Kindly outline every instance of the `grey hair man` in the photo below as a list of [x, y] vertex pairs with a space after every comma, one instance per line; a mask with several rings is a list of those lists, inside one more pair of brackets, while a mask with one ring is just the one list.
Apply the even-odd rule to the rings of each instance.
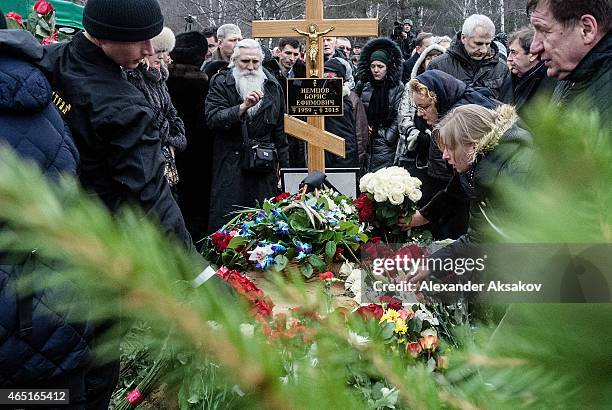
[[217, 29], [217, 49], [213, 54], [212, 60], [220, 60], [229, 61], [235, 48], [237, 43], [242, 40], [242, 34], [240, 28], [234, 24], [224, 24]]
[[495, 26], [488, 16], [474, 14], [468, 17], [464, 22], [461, 32], [457, 33], [456, 39], [446, 52], [432, 61], [427, 69], [439, 69], [472, 86], [487, 88], [493, 97], [498, 98], [503, 85], [509, 79], [510, 73], [507, 66], [499, 57], [499, 51], [493, 40], [495, 33]]
[[[251, 207], [278, 193], [278, 179], [276, 171], [280, 167], [287, 167], [289, 162], [286, 134], [284, 132], [284, 115], [285, 109], [282, 88], [273, 75], [262, 67], [263, 53], [259, 43], [252, 39], [245, 39], [238, 42], [230, 59], [229, 67], [212, 77], [209, 92], [206, 99], [206, 110], [207, 123], [214, 135], [213, 168], [209, 230], [213, 232], [229, 220], [228, 214], [238, 206]], [[255, 146], [268, 149], [271, 162], [269, 170], [255, 170], [249, 167], [249, 155]]]

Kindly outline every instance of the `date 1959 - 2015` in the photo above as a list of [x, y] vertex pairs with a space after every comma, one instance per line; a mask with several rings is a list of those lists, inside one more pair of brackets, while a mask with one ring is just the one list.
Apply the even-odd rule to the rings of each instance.
[[69, 404], [69, 389], [0, 389], [0, 405], [15, 405], [38, 404]]

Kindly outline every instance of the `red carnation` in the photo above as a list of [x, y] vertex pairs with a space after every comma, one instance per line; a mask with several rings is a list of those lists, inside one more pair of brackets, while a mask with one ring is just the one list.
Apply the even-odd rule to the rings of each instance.
[[325, 280], [329, 280], [333, 279], [334, 275], [332, 272], [328, 271], [328, 272], [321, 273], [319, 277], [321, 281]]
[[370, 222], [374, 220], [375, 212], [374, 208], [374, 204], [368, 197], [364, 192], [358, 198], [354, 200], [354, 204], [358, 211], [360, 222]]
[[403, 306], [401, 301], [393, 297], [386, 295], [380, 297], [380, 301], [383, 303], [387, 303], [387, 307], [388, 309], [392, 309], [397, 311], [401, 310]]
[[384, 312], [382, 307], [377, 304], [370, 304], [366, 306], [362, 306], [356, 310], [356, 313], [360, 315], [363, 318], [367, 320], [374, 318], [379, 321]]
[[264, 317], [272, 317], [273, 304], [272, 304], [265, 300], [258, 300], [254, 305], [254, 314], [257, 318], [257, 316]]
[[41, 42], [41, 45], [47, 45], [56, 43], [59, 41], [58, 38], [58, 34], [57, 32], [52, 35], [53, 36], [44, 37]]
[[23, 20], [22, 16], [17, 13], [13, 12], [10, 12], [4, 15], [6, 16], [4, 17], [15, 20], [19, 25], [23, 25]]
[[291, 195], [291, 194], [287, 192], [283, 192], [274, 198], [274, 202], [278, 203], [290, 197]]
[[38, 14], [42, 15], [46, 15], [54, 10], [53, 6], [51, 4], [44, 0], [37, 0], [34, 5], [34, 9]]

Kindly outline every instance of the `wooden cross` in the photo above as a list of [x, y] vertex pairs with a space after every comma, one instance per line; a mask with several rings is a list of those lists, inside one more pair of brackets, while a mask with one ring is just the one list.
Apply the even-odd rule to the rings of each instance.
[[[287, 20], [253, 21], [252, 26], [253, 37], [265, 38], [286, 37], [297, 37], [296, 29], [307, 33], [312, 24], [316, 25], [319, 31], [323, 32], [333, 27], [332, 36], [365, 37], [378, 35], [378, 19], [323, 19], [323, 0], [306, 0], [305, 20]], [[307, 123], [285, 114], [285, 132], [305, 141], [308, 145], [308, 166], [309, 172], [317, 170], [325, 173], [325, 151], [344, 157], [345, 153], [344, 144], [344, 139], [324, 130], [324, 117], [308, 117]], [[324, 67], [323, 60], [323, 39], [320, 35], [317, 40], [318, 52], [316, 58], [316, 66], [311, 62], [310, 58], [306, 58], [306, 73], [316, 72], [320, 76], [323, 72]], [[311, 42], [307, 37], [306, 46], [306, 56], [309, 56]]]

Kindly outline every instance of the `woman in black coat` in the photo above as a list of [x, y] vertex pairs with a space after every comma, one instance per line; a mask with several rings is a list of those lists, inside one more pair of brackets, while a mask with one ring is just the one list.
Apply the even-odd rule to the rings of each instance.
[[[478, 105], [470, 104], [456, 107], [437, 126], [437, 144], [443, 153], [443, 157], [454, 169], [453, 176], [445, 189], [436, 194], [429, 203], [417, 211], [410, 222], [411, 227], [420, 226], [451, 212], [459, 201], [466, 196], [469, 200], [470, 217], [468, 231], [457, 240], [431, 255], [431, 258], [438, 259], [470, 257], [485, 241], [498, 242], [508, 238], [501, 227], [499, 216], [509, 209], [502, 195], [504, 191], [504, 184], [509, 182], [520, 185], [526, 182], [533, 155], [533, 144], [531, 135], [517, 124], [518, 116], [514, 108], [508, 105], [503, 105], [494, 110], [488, 109]], [[440, 269], [434, 272], [422, 271], [410, 281], [419, 281], [432, 274], [438, 277], [445, 277], [456, 273], [450, 270]]]
[[402, 63], [401, 50], [393, 41], [387, 38], [377, 38], [370, 41], [363, 47], [357, 71], [357, 76], [361, 81], [356, 87], [355, 91], [361, 98], [366, 110], [370, 132], [370, 140], [368, 154], [365, 163], [365, 172], [372, 172], [393, 165], [399, 134], [397, 119], [397, 114], [404, 88], [401, 83]]
[[[399, 109], [398, 118], [400, 138], [395, 156], [394, 164], [406, 168], [412, 175], [422, 180], [422, 197], [418, 205], [424, 205], [438, 192], [446, 187], [453, 174], [452, 168], [442, 159], [442, 154], [435, 143], [431, 139], [431, 131], [443, 116], [455, 107], [467, 104], [476, 104], [488, 108], [495, 108], [494, 102], [463, 82], [439, 70], [428, 70], [407, 83]], [[435, 239], [457, 238], [466, 232], [468, 220], [468, 207], [467, 199], [462, 204], [458, 202], [454, 213], [439, 220], [433, 220], [429, 227]]]

